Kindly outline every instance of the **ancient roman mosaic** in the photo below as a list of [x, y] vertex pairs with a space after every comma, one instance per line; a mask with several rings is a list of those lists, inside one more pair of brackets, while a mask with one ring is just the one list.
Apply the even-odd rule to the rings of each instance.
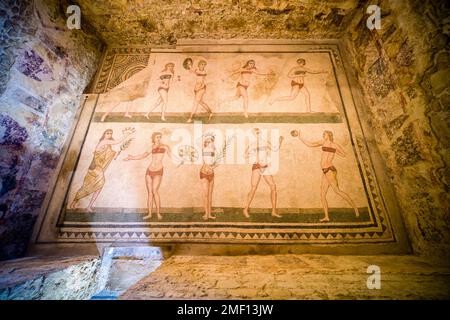
[[77, 156], [71, 160], [72, 171], [66, 177], [64, 200], [58, 210], [58, 241], [204, 242], [213, 243], [367, 243], [395, 241], [395, 236], [358, 117], [338, 48], [333, 45], [278, 46], [242, 45], [237, 46], [190, 46], [174, 49], [148, 49], [112, 48], [107, 52], [89, 99], [85, 103], [93, 109], [81, 145], [71, 146]]

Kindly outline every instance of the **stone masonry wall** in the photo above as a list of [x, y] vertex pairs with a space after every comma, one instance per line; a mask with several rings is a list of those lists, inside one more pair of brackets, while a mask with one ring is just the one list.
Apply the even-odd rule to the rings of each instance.
[[[449, 48], [449, 4], [445, 1], [413, 0], [366, 1], [364, 6], [355, 16], [348, 30], [348, 44], [353, 54], [356, 72], [367, 99], [367, 109], [361, 112], [368, 112], [370, 124], [376, 134], [377, 143], [388, 168], [388, 173], [396, 190], [396, 194], [411, 241], [415, 253], [432, 258], [440, 258], [448, 261], [450, 256], [450, 217], [448, 209], [449, 199], [450, 169], [449, 165], [450, 155], [449, 113], [450, 99]], [[381, 9], [381, 29], [371, 31], [365, 26], [368, 15], [364, 12], [369, 4], [378, 4]]]
[[100, 259], [95, 256], [80, 256], [76, 257], [37, 257], [13, 260], [0, 263], [0, 300], [78, 300], [89, 299], [98, 291], [98, 286], [100, 263]]
[[86, 29], [70, 30], [66, 27], [66, 17], [67, 1], [49, 0], [2, 0], [0, 4], [0, 179], [0, 260], [9, 259], [23, 255], [58, 161], [60, 153], [72, 125], [82, 93], [94, 74], [102, 52], [103, 44]]

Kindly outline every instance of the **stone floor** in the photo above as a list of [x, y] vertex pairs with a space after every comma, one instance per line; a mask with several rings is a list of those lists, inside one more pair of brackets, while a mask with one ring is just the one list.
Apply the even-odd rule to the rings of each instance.
[[[282, 255], [260, 256], [180, 256], [176, 255], [169, 258], [154, 272], [141, 280], [125, 292], [119, 299], [450, 299], [450, 266], [434, 266], [423, 259], [412, 256], [344, 256], [322, 255]], [[370, 275], [366, 272], [369, 265], [378, 265], [381, 271], [381, 288], [369, 290], [367, 286], [367, 280]]]

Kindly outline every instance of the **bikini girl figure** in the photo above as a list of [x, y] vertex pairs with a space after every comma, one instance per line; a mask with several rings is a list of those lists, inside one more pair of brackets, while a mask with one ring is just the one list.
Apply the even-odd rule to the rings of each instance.
[[192, 122], [192, 118], [196, 113], [199, 105], [203, 107], [209, 114], [209, 120], [212, 115], [212, 111], [206, 102], [203, 101], [203, 97], [206, 91], [206, 79], [207, 73], [205, 69], [207, 62], [204, 60], [200, 60], [197, 65], [197, 69], [193, 70], [193, 62], [191, 58], [186, 58], [183, 64], [184, 68], [188, 70], [196, 76], [196, 81], [194, 89], [195, 100], [193, 106], [192, 111], [188, 120], [187, 121], [188, 123]]
[[322, 169], [321, 199], [325, 215], [320, 221], [325, 222], [329, 221], [328, 205], [326, 197], [330, 185], [334, 192], [346, 201], [354, 210], [356, 217], [359, 217], [359, 212], [349, 195], [348, 195], [339, 188], [337, 177], [337, 170], [332, 162], [336, 154], [342, 157], [345, 157], [345, 152], [341, 146], [334, 142], [333, 133], [327, 130], [323, 132], [323, 140], [316, 142], [310, 142], [303, 139], [301, 135], [300, 131], [294, 130], [290, 132], [293, 137], [298, 137], [307, 147], [322, 147], [321, 167]]
[[[161, 104], [161, 120], [166, 121], [165, 116], [165, 111], [167, 106], [168, 100], [168, 94], [171, 83], [175, 75], [174, 70], [174, 63], [170, 63], [165, 64], [164, 70], [161, 71], [159, 78], [160, 84], [157, 90], [159, 96], [153, 107], [145, 115], [146, 118], [149, 119], [149, 114], [156, 108]], [[180, 81], [180, 77], [178, 75], [178, 81]]]
[[277, 152], [280, 148], [283, 140], [283, 136], [280, 136], [279, 144], [277, 148], [274, 148], [271, 143], [260, 137], [260, 128], [254, 128], [252, 133], [256, 136], [256, 141], [250, 144], [245, 151], [245, 157], [249, 158], [251, 154], [255, 159], [252, 166], [251, 183], [251, 189], [248, 194], [247, 201], [242, 214], [247, 218], [249, 218], [249, 208], [253, 199], [262, 176], [267, 184], [269, 185], [271, 192], [271, 199], [272, 209], [271, 216], [273, 217], [282, 218], [276, 211], [277, 195], [276, 185], [271, 174], [265, 171], [269, 166], [267, 159], [269, 150]]
[[225, 103], [237, 100], [242, 97], [243, 101], [244, 114], [247, 119], [248, 117], [248, 94], [247, 90], [250, 85], [251, 75], [263, 75], [265, 76], [270, 74], [260, 73], [256, 67], [254, 60], [248, 60], [243, 67], [236, 71], [232, 73], [229, 77], [230, 77], [236, 74], [240, 74], [240, 78], [236, 86], [236, 91], [235, 95], [224, 100], [222, 103]]
[[160, 213], [161, 204], [160, 199], [159, 189], [163, 175], [163, 164], [162, 162], [166, 153], [172, 160], [172, 154], [169, 146], [161, 142], [162, 134], [161, 132], [153, 132], [151, 138], [152, 142], [152, 146], [150, 150], [140, 155], [135, 156], [131, 155], [124, 159], [124, 161], [145, 159], [151, 154], [151, 161], [146, 172], [145, 178], [148, 194], [148, 199], [147, 203], [148, 209], [148, 214], [142, 218], [145, 219], [150, 219], [152, 216], [153, 202], [155, 202], [157, 216], [158, 220], [162, 220], [162, 215]]
[[305, 84], [304, 79], [307, 73], [313, 74], [328, 73], [325, 70], [319, 71], [312, 70], [305, 67], [306, 61], [307, 60], [299, 58], [301, 59], [297, 59], [297, 66], [292, 68], [289, 72], [287, 76], [292, 79], [291, 82], [291, 91], [289, 96], [283, 96], [272, 99], [269, 103], [271, 105], [276, 102], [283, 101], [289, 101], [293, 100], [297, 97], [299, 93], [302, 93], [305, 99], [305, 102], [308, 112], [312, 112], [311, 108], [310, 95], [309, 91]]
[[215, 139], [214, 135], [210, 134], [206, 134], [204, 138], [202, 152], [203, 164], [200, 170], [200, 178], [202, 185], [204, 193], [204, 203], [205, 213], [203, 216], [203, 220], [212, 219], [216, 219], [216, 217], [212, 215], [212, 196], [214, 184], [214, 170], [218, 165], [216, 162], [216, 148], [214, 143]]

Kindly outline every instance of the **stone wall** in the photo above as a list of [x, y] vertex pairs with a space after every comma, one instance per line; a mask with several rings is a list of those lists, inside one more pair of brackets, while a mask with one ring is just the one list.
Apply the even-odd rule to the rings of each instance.
[[80, 256], [78, 257], [63, 257], [31, 258], [19, 259], [0, 263], [0, 300], [64, 300], [75, 299], [79, 300], [88, 299], [98, 290], [99, 271], [101, 262], [99, 258], [95, 256]]
[[[450, 6], [444, 1], [412, 0], [392, 0], [390, 1], [367, 1], [355, 16], [348, 30], [348, 43], [353, 55], [354, 67], [366, 97], [367, 109], [360, 112], [368, 114], [370, 124], [376, 134], [377, 143], [388, 168], [388, 174], [396, 190], [396, 194], [415, 253], [432, 258], [450, 259], [450, 217], [448, 209], [449, 199], [448, 195], [450, 179], [449, 124], [450, 86], [448, 34]], [[366, 21], [369, 15], [364, 12], [368, 4], [378, 4], [381, 9], [381, 29], [370, 31], [366, 26]]]
[[58, 162], [61, 151], [74, 120], [82, 93], [96, 70], [104, 45], [84, 27], [80, 30], [69, 30], [66, 26], [66, 9], [68, 5], [67, 1], [47, 0], [5, 0], [0, 2], [0, 146], [0, 259], [10, 259], [24, 254], [36, 219], [39, 213], [51, 179]]

